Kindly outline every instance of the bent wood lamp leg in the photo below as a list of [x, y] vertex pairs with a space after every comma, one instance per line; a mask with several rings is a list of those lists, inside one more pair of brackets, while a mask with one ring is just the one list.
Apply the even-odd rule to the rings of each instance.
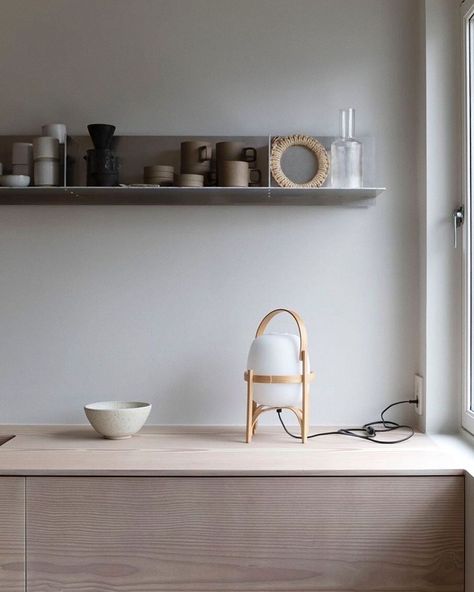
[[302, 433], [302, 442], [303, 444], [307, 442], [308, 433], [309, 413], [309, 398], [308, 365], [308, 361], [307, 352], [303, 350], [302, 355], [303, 368], [302, 385], [302, 398], [303, 410]]
[[246, 438], [246, 442], [249, 443], [251, 442], [253, 433], [253, 416], [254, 412], [253, 389], [253, 370], [248, 370], [247, 375], [247, 415]]
[[[252, 409], [253, 409], [252, 413], [252, 417], [255, 417], [255, 413], [258, 407], [257, 403], [254, 400], [252, 405], [253, 405]], [[258, 418], [253, 421], [253, 427], [252, 434], [255, 434], [257, 427], [258, 422]]]

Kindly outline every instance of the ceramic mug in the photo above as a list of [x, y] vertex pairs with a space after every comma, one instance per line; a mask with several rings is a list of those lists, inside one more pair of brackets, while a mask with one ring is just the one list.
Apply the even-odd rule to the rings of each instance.
[[181, 143], [181, 172], [187, 174], [204, 174], [209, 172], [211, 168], [212, 150], [212, 146], [209, 142], [191, 141], [186, 141]]
[[231, 141], [225, 141], [216, 143], [216, 159], [217, 163], [229, 160], [239, 160], [254, 164], [257, 159], [257, 152], [255, 148], [246, 146], [243, 142]]
[[257, 157], [257, 152], [255, 148], [246, 146], [243, 142], [231, 141], [225, 141], [216, 143], [217, 182], [217, 184], [221, 184], [219, 178], [222, 177], [221, 164], [226, 161], [243, 161], [249, 163], [249, 165], [255, 165]]
[[66, 125], [62, 123], [54, 123], [48, 124], [42, 126], [42, 136], [48, 136], [57, 138], [60, 144], [64, 144], [66, 140], [67, 133], [66, 129]]
[[222, 163], [220, 168], [221, 172], [219, 179], [220, 186], [227, 187], [246, 187], [259, 184], [261, 180], [261, 171], [258, 169], [250, 169], [248, 162], [237, 160], [227, 160]]

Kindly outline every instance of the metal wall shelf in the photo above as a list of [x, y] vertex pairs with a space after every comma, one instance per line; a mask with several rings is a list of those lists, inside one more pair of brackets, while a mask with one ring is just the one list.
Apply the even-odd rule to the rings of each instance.
[[[172, 164], [178, 172], [180, 168], [180, 143], [185, 140], [198, 139], [212, 144], [224, 140], [236, 140], [256, 148], [257, 154], [256, 166], [262, 173], [262, 187], [213, 187], [191, 188], [169, 187], [86, 187], [86, 164], [83, 156], [91, 145], [90, 136], [71, 136], [67, 143], [68, 167], [67, 182], [66, 186], [46, 188], [30, 186], [26, 188], [0, 188], [0, 205], [200, 205], [271, 205], [366, 207], [375, 204], [375, 198], [386, 189], [377, 185], [374, 169], [374, 143], [372, 138], [363, 138], [363, 168], [366, 187], [355, 189], [341, 189], [324, 186], [316, 189], [288, 189], [275, 186], [269, 168], [271, 136], [214, 136], [200, 137], [178, 136], [115, 136], [114, 149], [120, 161], [120, 181], [127, 185], [141, 183], [143, 179], [143, 166], [147, 164], [162, 163]], [[285, 165], [293, 178], [307, 179], [314, 175], [314, 162], [312, 158], [308, 161], [304, 158], [305, 154], [293, 153], [293, 161], [290, 157]], [[4, 169], [8, 171], [10, 164], [12, 142], [32, 142], [32, 136], [0, 136], [0, 162], [4, 162]], [[330, 148], [333, 137], [317, 137], [326, 148]]]
[[353, 189], [342, 189], [326, 187], [314, 189], [290, 189], [275, 187], [226, 188], [220, 187], [187, 188], [175, 187], [146, 188], [142, 187], [52, 187], [2, 188], [0, 190], [0, 205], [182, 205], [301, 205], [366, 207], [374, 204], [375, 198], [386, 189], [381, 187], [369, 187]]

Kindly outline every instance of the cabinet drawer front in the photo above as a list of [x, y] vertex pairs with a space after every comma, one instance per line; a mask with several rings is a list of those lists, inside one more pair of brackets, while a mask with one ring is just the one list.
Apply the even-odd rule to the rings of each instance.
[[34, 477], [27, 480], [27, 547], [29, 592], [147, 592], [330, 591], [462, 591], [464, 576], [464, 477], [274, 477], [196, 478]]
[[21, 477], [0, 477], [0, 591], [11, 592], [24, 592], [25, 579], [24, 572], [25, 546], [24, 548], [25, 528], [24, 514], [25, 510], [25, 479]]

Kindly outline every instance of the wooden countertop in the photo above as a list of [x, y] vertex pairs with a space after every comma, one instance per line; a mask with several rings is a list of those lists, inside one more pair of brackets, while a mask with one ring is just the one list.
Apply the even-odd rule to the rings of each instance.
[[0, 426], [0, 436], [17, 435], [0, 447], [0, 475], [93, 475], [116, 476], [256, 476], [296, 476], [455, 475], [464, 473], [463, 462], [455, 455], [443, 450], [429, 436], [417, 433], [412, 439], [404, 443], [386, 446], [341, 436], [328, 436], [311, 440], [305, 445], [286, 436], [280, 428], [260, 428], [251, 444], [244, 443], [244, 427], [172, 427], [148, 426], [132, 439], [115, 441], [102, 439], [88, 426], [77, 425], [61, 426]]

